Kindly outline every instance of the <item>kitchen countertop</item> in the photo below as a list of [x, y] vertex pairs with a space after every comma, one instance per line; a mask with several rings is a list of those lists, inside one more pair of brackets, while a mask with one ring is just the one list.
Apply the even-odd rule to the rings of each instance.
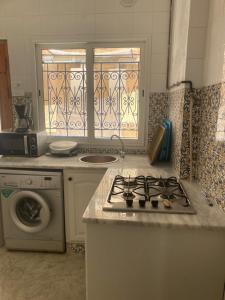
[[174, 175], [174, 171], [167, 166], [164, 167], [160, 166], [149, 166], [148, 169], [144, 168], [122, 169], [108, 169], [96, 191], [84, 213], [83, 217], [83, 221], [87, 223], [124, 224], [130, 224], [148, 226], [179, 227], [196, 228], [200, 229], [203, 228], [213, 230], [225, 230], [225, 217], [224, 213], [217, 203], [213, 202], [214, 206], [210, 207], [206, 201], [202, 196], [199, 186], [195, 183], [191, 183], [185, 180], [181, 181], [197, 213], [196, 215], [175, 214], [155, 213], [115, 212], [103, 211], [102, 208], [108, 196], [111, 186], [113, 180], [116, 175], [128, 176], [147, 175], [167, 177]]
[[[147, 155], [133, 155], [127, 154], [124, 159], [117, 156], [119, 155], [112, 155], [118, 158], [118, 161], [111, 163], [102, 163], [98, 164], [88, 163], [81, 162], [79, 159], [83, 156], [90, 155], [94, 155], [94, 153], [89, 154], [87, 153], [85, 154], [80, 154], [76, 156], [72, 157], [58, 157], [46, 155], [43, 155], [39, 157], [34, 158], [24, 157], [16, 157], [4, 156], [0, 157], [0, 168], [28, 168], [49, 169], [53, 169], [76, 168], [125, 168], [123, 167], [130, 168], [148, 168], [150, 165]], [[105, 155], [111, 155], [110, 153]]]
[[125, 176], [129, 175], [134, 176], [141, 175], [147, 175], [167, 177], [172, 175], [176, 175], [174, 171], [168, 163], [159, 163], [153, 166], [150, 165], [147, 155], [126, 155], [125, 159], [120, 159], [114, 163], [94, 164], [81, 162], [79, 158], [89, 154], [79, 154], [78, 156], [70, 157], [56, 157], [45, 155], [36, 158], [20, 157], [0, 157], [0, 168], [14, 168], [27, 169], [31, 168], [38, 169], [93, 168], [103, 168], [108, 169], [99, 186], [91, 200], [84, 214], [83, 218], [84, 222], [105, 223], [126, 223], [133, 224], [165, 226], [169, 227], [176, 226], [184, 226], [192, 228], [196, 228], [225, 229], [225, 218], [224, 213], [215, 202], [213, 207], [208, 207], [206, 200], [201, 197], [200, 189], [196, 183], [190, 183], [187, 181], [182, 181], [186, 191], [190, 198], [197, 213], [196, 215], [158, 214], [160, 213], [130, 213], [108, 212], [103, 211], [102, 207], [107, 198], [113, 180], [116, 175], [120, 174]]

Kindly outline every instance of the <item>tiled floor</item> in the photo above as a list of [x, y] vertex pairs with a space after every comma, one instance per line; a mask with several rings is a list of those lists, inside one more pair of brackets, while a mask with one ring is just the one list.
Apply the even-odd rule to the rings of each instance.
[[7, 252], [4, 248], [0, 248], [0, 300], [59, 300], [85, 300], [85, 282], [84, 259], [84, 255], [72, 254], [55, 254], [41, 253], [19, 252]]

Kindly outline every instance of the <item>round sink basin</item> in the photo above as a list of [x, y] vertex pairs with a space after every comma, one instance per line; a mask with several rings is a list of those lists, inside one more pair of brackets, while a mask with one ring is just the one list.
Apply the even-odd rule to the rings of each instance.
[[118, 160], [118, 158], [113, 156], [107, 155], [87, 155], [82, 157], [81, 156], [80, 161], [88, 163], [110, 163], [114, 162]]

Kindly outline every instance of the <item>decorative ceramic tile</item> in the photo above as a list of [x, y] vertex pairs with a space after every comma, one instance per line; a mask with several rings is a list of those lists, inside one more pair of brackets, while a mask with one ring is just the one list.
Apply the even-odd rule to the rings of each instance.
[[201, 115], [199, 131], [199, 154], [197, 158], [197, 178], [207, 196], [210, 198], [214, 198], [221, 206], [225, 211], [225, 139], [220, 137], [224, 137], [225, 127], [225, 114], [222, 113], [225, 111], [225, 83], [210, 86], [202, 89], [201, 92]]
[[[191, 92], [188, 88], [169, 93], [169, 117], [173, 123], [172, 162], [177, 172], [181, 178], [186, 178], [190, 177], [190, 159], [191, 155], [190, 150], [190, 127], [192, 121], [192, 174], [193, 178], [197, 179], [202, 187], [202, 189], [208, 198], [214, 198], [225, 211], [225, 83], [210, 86], [200, 89], [195, 89]], [[192, 117], [190, 120], [190, 112], [192, 109]]]
[[181, 170], [181, 158], [182, 158], [181, 154], [182, 142], [183, 120], [183, 113], [184, 101], [185, 89], [181, 89], [169, 93], [169, 109], [168, 114], [169, 118], [172, 122], [172, 144], [171, 155], [171, 159], [176, 171], [180, 176]]
[[83, 255], [84, 257], [85, 253], [85, 243], [83, 242], [79, 242], [75, 243], [67, 243], [66, 245], [66, 249], [67, 253], [72, 254], [76, 254]]
[[168, 94], [166, 93], [151, 93], [149, 99], [149, 110], [148, 129], [148, 143], [151, 143], [154, 134], [159, 125], [162, 124], [163, 119], [167, 118], [168, 116]]

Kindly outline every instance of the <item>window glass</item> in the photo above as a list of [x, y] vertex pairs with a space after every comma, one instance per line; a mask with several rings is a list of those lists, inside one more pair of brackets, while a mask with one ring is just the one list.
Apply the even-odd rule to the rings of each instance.
[[43, 90], [44, 98], [45, 125], [47, 131], [50, 135], [65, 136], [76, 136], [80, 137], [87, 136], [87, 99], [86, 76], [86, 49], [48, 49], [42, 51]]
[[118, 134], [121, 138], [132, 139], [138, 139], [139, 102], [140, 53], [140, 48], [96, 48], [94, 51], [94, 129], [96, 138], [110, 138], [112, 134]]

